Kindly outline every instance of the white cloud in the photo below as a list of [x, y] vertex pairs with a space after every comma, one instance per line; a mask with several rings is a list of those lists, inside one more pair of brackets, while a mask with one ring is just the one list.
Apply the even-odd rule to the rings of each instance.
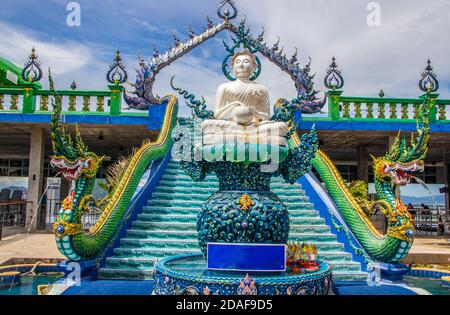
[[[191, 55], [187, 55], [175, 62], [167, 68], [162, 70], [158, 76], [155, 84], [154, 91], [161, 96], [176, 93], [170, 86], [170, 80], [173, 75], [175, 75], [174, 84], [177, 87], [187, 90], [195, 95], [197, 100], [200, 100], [202, 96], [204, 96], [209, 108], [213, 108], [215, 100], [215, 94], [217, 86], [225, 80], [222, 74], [216, 70], [221, 68], [221, 63], [211, 63], [202, 58], [195, 57]], [[186, 116], [190, 114], [190, 110], [184, 105], [185, 103], [181, 96], [178, 96], [180, 104], [180, 112], [181, 116]]]
[[68, 89], [72, 81], [76, 81], [78, 89], [94, 90], [98, 89], [103, 90], [107, 89], [107, 83], [105, 77], [108, 65], [108, 63], [101, 60], [113, 60], [115, 49], [107, 46], [103, 46], [93, 43], [83, 43], [67, 40], [50, 41], [47, 34], [39, 34], [27, 29], [20, 29], [6, 23], [0, 22], [0, 28], [2, 31], [0, 34], [0, 55], [21, 67], [27, 59], [30, 54], [32, 47], [35, 47], [37, 56], [41, 62], [44, 73], [44, 77], [41, 81], [44, 87], [48, 87], [47, 73], [47, 69], [50, 68], [54, 79], [56, 88], [61, 89]]
[[[256, 35], [260, 33], [260, 26], [265, 26], [267, 43], [273, 44], [279, 35], [285, 52], [290, 56], [293, 52], [295, 46], [299, 48], [300, 61], [304, 64], [308, 61], [308, 55], [312, 58], [312, 71], [317, 73], [315, 80], [316, 89], [325, 90], [323, 83], [326, 68], [330, 62], [332, 55], [336, 57], [345, 79], [344, 94], [356, 96], [375, 96], [382, 88], [388, 97], [416, 97], [421, 94], [417, 84], [427, 59], [431, 58], [441, 84], [440, 93], [442, 98], [450, 98], [450, 74], [446, 70], [450, 68], [450, 61], [447, 57], [450, 50], [450, 43], [445, 32], [436, 31], [450, 29], [450, 19], [442, 12], [450, 12], [450, 3], [443, 0], [429, 1], [380, 1], [382, 17], [380, 27], [369, 27], [366, 22], [367, 15], [366, 6], [368, 2], [353, 0], [348, 1], [294, 0], [275, 1], [267, 0], [238, 1], [240, 16], [247, 16], [247, 24], [251, 26], [251, 32]], [[171, 91], [167, 83], [170, 77], [167, 73], [177, 74], [176, 82], [199, 97], [204, 94], [211, 108], [214, 103], [215, 88], [226, 79], [220, 72], [220, 64], [207, 64], [202, 60], [195, 58], [188, 58], [189, 55], [164, 70], [157, 80], [155, 89], [158, 93]], [[272, 102], [281, 96], [289, 99], [295, 97], [296, 93], [292, 80], [276, 66], [262, 58], [263, 70], [259, 80], [269, 88]], [[225, 50], [211, 52], [203, 53], [205, 58], [211, 54], [225, 54]]]
[[[345, 78], [344, 94], [358, 96], [377, 95], [381, 87], [387, 96], [402, 97], [417, 97], [420, 93], [417, 87], [419, 76], [425, 65], [427, 58], [431, 58], [441, 84], [440, 94], [442, 98], [450, 98], [450, 61], [448, 57], [450, 46], [446, 30], [450, 29], [450, 4], [447, 0], [419, 1], [379, 1], [382, 10], [381, 27], [371, 28], [366, 23], [368, 1], [352, 0], [343, 1], [333, 0], [285, 0], [281, 1], [265, 0], [243, 0], [236, 2], [241, 16], [246, 15], [252, 33], [258, 35], [261, 26], [265, 26], [267, 42], [274, 44], [277, 35], [281, 37], [281, 45], [289, 56], [298, 46], [301, 64], [306, 63], [310, 55], [312, 59], [312, 70], [317, 72], [315, 89], [323, 89], [323, 76], [332, 56], [336, 56]], [[80, 89], [107, 89], [105, 75], [109, 61], [113, 59], [116, 47], [122, 50], [127, 48], [113, 42], [120, 47], [101, 46], [90, 42], [76, 42], [70, 39], [52, 38], [47, 34], [40, 34], [0, 22], [0, 55], [21, 66], [29, 54], [31, 47], [35, 46], [44, 68], [51, 67], [58, 88], [68, 88], [74, 79]], [[192, 92], [199, 98], [204, 95], [210, 107], [214, 104], [216, 86], [226, 80], [221, 71], [221, 63], [207, 61], [216, 56], [225, 56], [225, 50], [218, 50], [216, 46], [203, 45], [198, 54], [188, 54], [160, 73], [155, 84], [155, 92], [161, 96], [173, 92], [169, 85], [171, 75], [176, 74], [175, 84]], [[168, 15], [166, 26], [156, 26], [155, 21], [138, 19], [136, 13], [129, 8], [127, 13], [122, 13], [130, 18], [135, 26], [159, 33], [173, 22], [173, 28], [178, 28], [181, 14], [186, 25], [203, 18], [206, 11], [216, 21], [215, 13], [216, 1], [201, 1], [189, 2], [170, 0], [166, 3], [140, 2], [141, 7], [137, 7], [141, 13], [145, 4], [146, 10], [161, 16]], [[291, 79], [274, 65], [261, 58], [263, 62], [263, 70], [259, 81], [268, 87], [273, 102], [280, 97], [293, 98], [296, 94]], [[136, 54], [122, 55], [129, 74], [129, 81], [134, 82], [135, 74], [132, 66], [136, 63]], [[189, 111], [180, 101], [183, 114]], [[180, 11], [172, 11], [176, 6]], [[211, 41], [220, 41], [220, 37]], [[173, 43], [170, 38], [168, 45]]]
[[158, 32], [160, 31], [158, 27], [150, 23], [140, 19], [136, 17], [132, 17], [131, 20], [134, 23], [138, 25], [145, 30], [149, 31], [150, 32]]
[[35, 47], [37, 53], [43, 65], [51, 66], [52, 72], [56, 75], [63, 75], [78, 70], [86, 65], [92, 57], [90, 49], [84, 45], [71, 41], [62, 41], [56, 44], [44, 39], [40, 39], [35, 36], [20, 30], [0, 21], [0, 28], [3, 32], [0, 32], [0, 55], [10, 60], [16, 64], [21, 66], [28, 57], [32, 47]]
[[[245, 14], [254, 34], [259, 32], [258, 25], [264, 25], [269, 43], [274, 43], [278, 34], [281, 38], [281, 45], [285, 46], [285, 51], [292, 51], [295, 46], [299, 48], [303, 63], [307, 62], [307, 56], [313, 57], [312, 69], [317, 71], [316, 88], [322, 88], [325, 70], [334, 54], [344, 74], [346, 82], [344, 89], [346, 95], [376, 95], [380, 88], [384, 89], [387, 96], [405, 96], [416, 97], [421, 93], [416, 86], [421, 72], [425, 66], [427, 58], [431, 59], [442, 85], [440, 92], [442, 97], [450, 97], [449, 83], [450, 77], [450, 59], [447, 57], [450, 51], [450, 43], [446, 30], [450, 29], [450, 4], [447, 0], [419, 1], [378, 1], [381, 6], [381, 27], [369, 27], [366, 22], [367, 15], [366, 6], [369, 1], [348, 0], [342, 1], [306, 0], [302, 1], [292, 0], [277, 1], [263, 0], [247, 0], [238, 3], [241, 15]], [[257, 1], [258, 10], [254, 10]]]

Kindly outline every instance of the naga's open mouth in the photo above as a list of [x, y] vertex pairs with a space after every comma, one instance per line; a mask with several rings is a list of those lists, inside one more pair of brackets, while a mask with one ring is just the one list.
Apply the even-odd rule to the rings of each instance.
[[84, 169], [88, 169], [90, 166], [91, 159], [83, 160], [79, 159], [74, 162], [70, 161], [60, 158], [53, 158], [50, 163], [52, 167], [60, 169], [62, 174], [64, 178], [70, 181], [77, 180], [82, 173]]
[[409, 184], [412, 177], [412, 172], [423, 172], [424, 168], [423, 162], [416, 161], [405, 165], [400, 163], [389, 164], [385, 164], [384, 170], [383, 170], [385, 174], [389, 174], [392, 178], [394, 184], [402, 186]]

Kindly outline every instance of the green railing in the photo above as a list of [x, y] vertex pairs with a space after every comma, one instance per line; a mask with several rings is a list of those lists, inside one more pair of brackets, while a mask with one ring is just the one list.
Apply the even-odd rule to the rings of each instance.
[[[337, 121], [341, 120], [388, 121], [413, 121], [418, 118], [420, 106], [423, 102], [423, 96], [416, 99], [373, 97], [360, 97], [342, 96], [342, 90], [329, 90], [327, 94], [328, 114], [328, 120]], [[106, 114], [115, 116], [123, 113], [121, 108], [124, 87], [120, 85], [109, 85], [109, 91], [95, 91], [61, 90], [57, 91], [63, 100], [63, 106], [65, 114]], [[0, 88], [0, 113], [47, 113], [51, 111], [51, 92], [47, 90], [36, 89], [31, 84], [29, 87], [23, 86], [19, 88]], [[450, 99], [438, 99], [438, 94], [432, 94], [432, 109], [430, 113], [430, 123], [450, 123]], [[318, 120], [314, 117], [304, 117], [308, 120]], [[146, 111], [141, 113], [146, 116]]]
[[[48, 90], [43, 90], [40, 81], [43, 76], [42, 67], [34, 48], [33, 48], [28, 59], [24, 64], [24, 68], [22, 69], [5, 59], [0, 57], [0, 113], [21, 113], [25, 114], [40, 113], [48, 113], [52, 111], [52, 93]], [[89, 113], [111, 115], [116, 116], [122, 113], [121, 103], [124, 89], [123, 85], [126, 81], [128, 76], [118, 50], [114, 59], [110, 65], [106, 77], [109, 84], [108, 89], [104, 91], [84, 91], [76, 90], [76, 85], [74, 81], [71, 86], [71, 90], [60, 90], [56, 92], [62, 97], [62, 106], [64, 114], [87, 114]], [[140, 113], [127, 113], [127, 115], [146, 115], [145, 111]]]
[[[121, 106], [122, 102], [123, 86], [119, 85], [109, 85], [109, 90], [105, 91], [90, 91], [68, 90], [60, 90], [56, 92], [62, 97], [65, 113], [70, 114], [85, 114], [90, 113], [115, 115], [120, 115], [122, 111]], [[36, 89], [31, 85], [29, 87], [25, 86], [18, 88], [0, 88], [0, 113], [23, 113], [27, 114], [36, 113], [47, 113], [52, 111], [52, 98], [51, 91]]]
[[19, 112], [21, 108], [22, 109], [27, 107], [27, 104], [23, 105], [23, 96], [25, 92], [26, 91], [22, 89], [10, 88], [0, 88], [0, 111], [2, 111]]
[[[370, 97], [360, 97], [342, 96], [342, 90], [331, 90], [327, 92], [328, 114], [328, 118], [333, 121], [346, 120], [355, 120], [378, 121], [382, 120], [387, 122], [400, 120], [405, 121], [413, 121], [417, 119], [419, 115], [420, 107], [424, 100], [422, 96], [416, 99], [398, 98]], [[438, 99], [438, 94], [431, 94], [432, 106], [430, 113], [430, 122], [435, 123], [450, 122], [450, 100]]]
[[[418, 118], [421, 104], [424, 100], [424, 95], [415, 99], [397, 98], [384, 98], [384, 92], [380, 91], [379, 97], [359, 97], [343, 96], [344, 79], [334, 57], [333, 58], [324, 81], [327, 90], [328, 118], [305, 116], [306, 120], [314, 121], [319, 120], [329, 120], [333, 121], [352, 120], [394, 122], [399, 121], [413, 122]], [[42, 70], [34, 47], [23, 69], [0, 57], [0, 112], [25, 113], [48, 113], [51, 109], [51, 91], [41, 89], [41, 85], [38, 81], [42, 78]], [[90, 113], [99, 114], [120, 115], [122, 111], [121, 104], [124, 89], [122, 85], [127, 81], [128, 75], [122, 61], [119, 50], [116, 55], [107, 72], [108, 90], [104, 91], [77, 91], [75, 82], [71, 85], [72, 90], [62, 90], [57, 92], [63, 97], [63, 113], [68, 114], [85, 114]], [[440, 99], [437, 93], [439, 84], [429, 59], [426, 68], [421, 74], [419, 86], [422, 91], [431, 91], [432, 107], [430, 111], [430, 123], [450, 123], [450, 100]], [[127, 113], [127, 115], [148, 115], [144, 110], [137, 113]], [[10, 81], [13, 76], [17, 77], [14, 82]]]

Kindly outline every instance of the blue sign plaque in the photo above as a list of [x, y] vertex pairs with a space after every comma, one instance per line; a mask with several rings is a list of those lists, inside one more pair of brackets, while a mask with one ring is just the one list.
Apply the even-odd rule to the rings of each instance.
[[286, 271], [286, 248], [284, 244], [251, 244], [229, 243], [208, 243], [207, 270], [230, 271], [263, 272], [281, 272]]

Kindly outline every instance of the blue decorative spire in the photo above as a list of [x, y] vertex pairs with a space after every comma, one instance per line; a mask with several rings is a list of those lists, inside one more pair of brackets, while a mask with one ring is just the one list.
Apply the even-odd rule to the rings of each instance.
[[31, 53], [31, 54], [26, 62], [25, 61], [24, 67], [21, 74], [22, 79], [30, 83], [36, 82], [41, 80], [43, 73], [41, 68], [41, 64], [36, 54], [35, 53], [35, 49], [33, 46]]
[[237, 17], [238, 12], [233, 0], [220, 0], [219, 7], [217, 11], [218, 16], [222, 19], [227, 20], [231, 20]]
[[425, 67], [424, 73], [423, 71], [421, 75], [421, 79], [419, 82], [419, 88], [424, 92], [436, 92], [439, 88], [439, 80], [438, 82], [437, 77], [436, 73], [434, 73], [432, 65], [431, 67], [431, 62], [428, 58], [426, 69]]
[[121, 55], [120, 57], [120, 53], [117, 49], [116, 55], [113, 62], [109, 65], [109, 69], [106, 76], [108, 82], [115, 85], [122, 84], [126, 82], [128, 78], [128, 75], [124, 65], [123, 66]]
[[344, 79], [341, 74], [341, 70], [339, 70], [335, 57], [332, 57], [332, 62], [329, 66], [326, 72], [327, 73], [325, 78], [324, 81], [325, 86], [329, 89], [335, 90], [336, 89], [341, 89], [344, 85]]

